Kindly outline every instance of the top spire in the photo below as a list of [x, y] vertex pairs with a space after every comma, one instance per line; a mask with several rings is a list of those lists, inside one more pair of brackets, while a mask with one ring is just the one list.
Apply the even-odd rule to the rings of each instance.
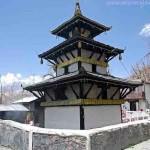
[[77, 15], [82, 15], [82, 13], [80, 7], [79, 1], [77, 0], [76, 2], [76, 6], [74, 15], [76, 16]]

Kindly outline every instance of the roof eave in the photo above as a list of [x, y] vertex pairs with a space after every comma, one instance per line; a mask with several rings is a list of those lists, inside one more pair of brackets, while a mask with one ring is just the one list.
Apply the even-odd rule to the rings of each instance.
[[[76, 40], [77, 38], [77, 41], [79, 37], [79, 40], [85, 40], [85, 38], [80, 36], [76, 37], [75, 37], [66, 41], [65, 41], [54, 47], [43, 53], [37, 56], [40, 58], [45, 58], [46, 55], [49, 55], [54, 52], [54, 50], [60, 49], [59, 48], [59, 47], [65, 44], [71, 42], [69, 41]], [[109, 50], [110, 49], [114, 49], [114, 52], [120, 53], [118, 54], [124, 53], [124, 50], [116, 48], [113, 47], [99, 42], [97, 41], [91, 40], [96, 44], [101, 44], [101, 46]], [[86, 40], [88, 40], [87, 38]]]
[[113, 80], [113, 78], [108, 80], [109, 79], [105, 79], [98, 77], [94, 76], [86, 72], [82, 72], [84, 73], [79, 73], [75, 75], [69, 77], [63, 78], [62, 79], [51, 82], [47, 81], [48, 82], [40, 83], [38, 84], [25, 87], [24, 90], [30, 91], [34, 91], [43, 89], [43, 88], [52, 86], [56, 84], [64, 84], [70, 82], [75, 82], [78, 80], [76, 79], [85, 80], [94, 80], [92, 81], [96, 80], [100, 82], [103, 82], [115, 84], [119, 86], [122, 85], [125, 87], [135, 87], [133, 88], [143, 85], [142, 83], [138, 83], [126, 81], [120, 81], [114, 78]]
[[82, 15], [78, 15], [73, 17], [72, 18], [65, 22], [61, 25], [57, 27], [57, 28], [52, 31], [51, 30], [51, 34], [55, 35], [59, 35], [57, 34], [61, 31], [59, 30], [63, 30], [63, 28], [64, 28], [68, 25], [69, 25], [73, 22], [74, 22], [78, 19], [83, 19], [87, 24], [89, 21], [90, 24], [96, 27], [104, 30], [105, 31], [103, 32], [108, 31], [113, 27], [108, 27], [98, 23]]

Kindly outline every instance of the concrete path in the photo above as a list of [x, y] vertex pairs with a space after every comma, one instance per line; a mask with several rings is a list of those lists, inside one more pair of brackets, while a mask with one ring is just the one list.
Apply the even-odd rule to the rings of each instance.
[[11, 149], [1, 146], [0, 145], [0, 150], [11, 150]]
[[130, 148], [124, 149], [127, 150], [150, 150], [150, 140], [143, 142], [134, 146], [133, 146]]

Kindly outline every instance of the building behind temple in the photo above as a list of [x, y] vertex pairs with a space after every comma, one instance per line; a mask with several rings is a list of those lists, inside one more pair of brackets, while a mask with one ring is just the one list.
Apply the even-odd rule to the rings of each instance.
[[140, 84], [117, 78], [112, 76], [107, 73], [108, 64], [113, 58], [117, 56], [121, 59], [121, 54], [125, 51], [94, 40], [94, 37], [98, 36], [98, 35], [110, 30], [111, 28], [98, 23], [82, 15], [79, 3], [77, 1], [74, 16], [70, 19], [52, 31], [52, 34], [66, 39], [65, 41], [45, 52], [39, 55], [42, 64], [44, 59], [53, 65], [55, 69], [56, 73], [56, 77], [46, 80], [37, 84], [32, 85], [24, 88], [24, 89], [29, 91], [39, 98], [41, 101], [40, 105], [44, 111], [44, 127], [49, 128], [76, 129], [87, 129], [106, 126], [108, 125], [117, 124], [122, 122], [121, 117], [121, 106], [124, 102], [124, 98]]
[[123, 104], [123, 108], [124, 110], [135, 111], [147, 111], [145, 110], [150, 109], [150, 82], [146, 81], [144, 82], [140, 80], [142, 79], [137, 79], [142, 83], [144, 84], [138, 87], [133, 91], [125, 98], [126, 100], [127, 101]]

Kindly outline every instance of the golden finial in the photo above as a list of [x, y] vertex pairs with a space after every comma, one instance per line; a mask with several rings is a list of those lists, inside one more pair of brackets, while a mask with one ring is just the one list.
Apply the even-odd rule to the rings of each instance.
[[76, 6], [74, 15], [82, 15], [81, 9], [80, 8], [80, 4], [78, 0], [76, 0]]

